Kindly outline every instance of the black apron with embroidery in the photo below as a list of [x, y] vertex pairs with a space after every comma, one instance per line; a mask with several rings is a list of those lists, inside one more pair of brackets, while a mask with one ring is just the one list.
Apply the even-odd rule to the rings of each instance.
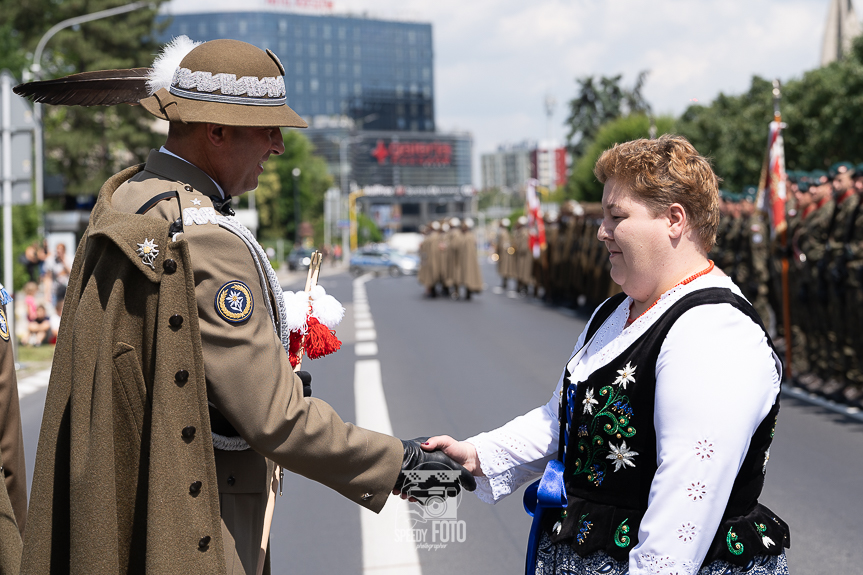
[[[637, 543], [638, 530], [647, 506], [651, 483], [657, 470], [656, 436], [653, 426], [656, 364], [663, 342], [674, 323], [683, 313], [699, 305], [728, 303], [764, 329], [759, 317], [747, 301], [726, 288], [708, 288], [686, 295], [668, 309], [647, 331], [611, 362], [592, 373], [562, 404], [561, 422], [566, 409], [572, 410], [564, 461], [567, 507], [562, 514], [546, 514], [543, 526], [553, 543], [568, 542], [581, 557], [600, 550], [618, 560], [626, 560], [630, 551]], [[741, 468], [736, 478], [721, 522], [704, 561], [705, 565], [717, 559], [744, 566], [756, 555], [779, 555], [791, 543], [787, 524], [757, 501], [762, 489], [767, 455], [773, 436], [779, 405], [778, 395], [774, 405], [755, 431]], [[586, 342], [626, 297], [621, 294], [608, 300], [596, 314], [588, 329]], [[700, 484], [688, 485], [689, 497], [699, 497]], [[700, 445], [702, 457], [710, 457], [712, 445]]]

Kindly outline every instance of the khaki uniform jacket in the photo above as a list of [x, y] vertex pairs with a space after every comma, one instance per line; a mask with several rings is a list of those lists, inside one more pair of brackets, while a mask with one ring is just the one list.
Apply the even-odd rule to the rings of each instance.
[[[214, 223], [211, 199], [219, 191], [206, 174], [182, 160], [153, 151], [146, 166], [121, 173], [104, 186], [75, 261], [67, 304], [72, 313], [64, 316], [46, 410], [56, 417], [43, 423], [33, 496], [40, 504], [40, 528], [25, 538], [25, 563], [30, 552], [36, 558], [31, 573], [49, 573], [51, 548], [59, 549], [58, 573], [69, 560], [78, 573], [126, 573], [246, 573], [253, 571], [261, 532], [261, 514], [241, 512], [260, 501], [270, 482], [266, 459], [324, 484], [373, 511], [380, 511], [394, 484], [403, 458], [400, 441], [344, 423], [326, 402], [305, 397], [273, 327], [264, 299], [271, 297], [243, 240]], [[118, 420], [128, 427], [139, 420], [118, 400], [98, 409], [86, 388], [111, 389], [111, 380], [119, 377], [118, 357], [129, 372], [143, 371], [138, 380], [142, 404], [137, 441], [129, 428], [116, 431]], [[252, 447], [254, 451], [214, 455], [207, 400]], [[243, 281], [251, 296], [244, 320], [232, 324], [219, 313], [217, 294], [226, 283]], [[71, 456], [72, 482], [89, 457], [100, 461], [98, 473], [91, 468], [86, 476], [108, 484], [81, 488], [83, 498], [53, 491], [52, 475], [70, 474], [64, 463]], [[69, 428], [102, 429], [114, 419], [115, 434], [93, 438], [95, 449], [79, 454], [78, 441], [68, 444]], [[136, 245], [153, 236], [160, 249], [152, 271], [134, 249]], [[85, 528], [79, 516], [101, 515], [86, 524], [118, 525], [102, 534]], [[114, 493], [115, 483], [135, 489], [117, 489], [117, 503], [99, 507], [92, 499]], [[112, 333], [114, 324], [132, 331], [137, 340], [118, 350], [124, 333]], [[170, 241], [167, 229], [179, 218], [184, 232]], [[178, 385], [178, 368], [188, 371], [188, 383]], [[177, 272], [165, 273], [166, 258], [176, 261]], [[169, 323], [174, 314], [185, 316], [179, 329]], [[191, 440], [185, 435], [189, 426], [197, 428]], [[116, 505], [119, 519], [108, 522]], [[229, 527], [219, 519], [231, 515]], [[132, 215], [147, 206], [146, 215]], [[77, 319], [85, 302], [86, 315]], [[55, 450], [62, 452], [55, 467]], [[141, 470], [134, 465], [144, 456]]]
[[461, 243], [462, 241], [461, 257], [463, 284], [467, 290], [473, 293], [478, 293], [482, 291], [483, 283], [478, 257], [476, 245], [476, 237], [473, 231], [468, 230], [462, 233]]
[[27, 514], [26, 473], [17, 383], [11, 338], [6, 307], [1, 305], [3, 324], [0, 328], [0, 474], [4, 481], [0, 481], [0, 574], [8, 573], [17, 575], [20, 565], [22, 545], [21, 534], [24, 530]]

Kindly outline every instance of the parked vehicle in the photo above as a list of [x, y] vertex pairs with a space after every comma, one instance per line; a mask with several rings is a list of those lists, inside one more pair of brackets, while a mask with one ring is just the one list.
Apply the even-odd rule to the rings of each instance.
[[379, 275], [386, 273], [393, 277], [397, 277], [401, 275], [417, 275], [419, 264], [419, 257], [401, 254], [382, 244], [363, 247], [351, 256], [349, 270], [355, 276], [370, 272]]
[[301, 247], [299, 248], [295, 248], [290, 254], [287, 259], [288, 269], [292, 271], [299, 270], [308, 270], [311, 262], [311, 255], [316, 251], [312, 248], [305, 248]]

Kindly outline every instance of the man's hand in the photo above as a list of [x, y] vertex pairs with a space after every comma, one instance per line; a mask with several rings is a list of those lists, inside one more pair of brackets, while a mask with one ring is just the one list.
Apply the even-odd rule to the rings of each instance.
[[[462, 487], [470, 491], [476, 490], [476, 482], [468, 470], [441, 451], [424, 451], [421, 445], [428, 438], [417, 438], [412, 440], [402, 440], [404, 455], [402, 469], [393, 490], [393, 494], [399, 494], [403, 498], [409, 498], [411, 494], [403, 490], [406, 486], [410, 487], [414, 486], [409, 477], [409, 472], [424, 471], [458, 471], [458, 478], [454, 485], [456, 492]], [[410, 501], [417, 501], [412, 496]]]
[[311, 385], [312, 377], [310, 373], [305, 371], [297, 371], [295, 373], [302, 383], [303, 387], [303, 397], [311, 397], [312, 393], [311, 389]]

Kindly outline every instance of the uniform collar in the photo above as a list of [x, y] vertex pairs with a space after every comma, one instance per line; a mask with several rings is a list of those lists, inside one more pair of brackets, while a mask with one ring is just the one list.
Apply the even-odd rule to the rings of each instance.
[[180, 181], [191, 186], [197, 191], [209, 196], [214, 196], [218, 198], [224, 198], [224, 194], [214, 180], [208, 175], [197, 167], [173, 153], [151, 150], [144, 169], [167, 179]]

